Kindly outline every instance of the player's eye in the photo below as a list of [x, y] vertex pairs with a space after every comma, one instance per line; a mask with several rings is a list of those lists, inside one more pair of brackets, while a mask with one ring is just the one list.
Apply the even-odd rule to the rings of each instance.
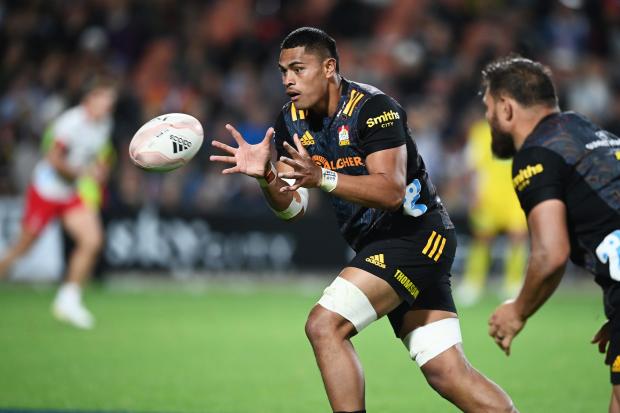
[[297, 67], [293, 69], [296, 74], [297, 74], [301, 73], [304, 69], [305, 68]]

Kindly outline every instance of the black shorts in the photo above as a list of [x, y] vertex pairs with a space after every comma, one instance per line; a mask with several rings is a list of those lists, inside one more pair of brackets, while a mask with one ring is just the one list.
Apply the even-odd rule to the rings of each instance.
[[604, 294], [605, 312], [609, 320], [610, 333], [609, 342], [606, 358], [606, 362], [610, 367], [610, 380], [613, 385], [620, 384], [620, 304], [620, 286], [615, 283], [606, 288]]
[[387, 281], [404, 301], [400, 306], [387, 315], [396, 334], [400, 331], [403, 315], [410, 310], [419, 309], [442, 310], [456, 312], [451, 292], [450, 277], [450, 270], [454, 259], [456, 248], [456, 237], [454, 229], [423, 230], [414, 235], [383, 239], [371, 242], [363, 247], [351, 261], [349, 266], [358, 268], [371, 273]]

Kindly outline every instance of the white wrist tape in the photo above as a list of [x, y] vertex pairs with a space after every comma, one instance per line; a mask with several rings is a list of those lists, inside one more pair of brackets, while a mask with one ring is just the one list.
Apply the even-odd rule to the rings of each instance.
[[[277, 211], [271, 208], [275, 215], [284, 220], [288, 220], [298, 215], [301, 211], [305, 211], [307, 207], [309, 195], [307, 188], [300, 188], [296, 191], [299, 196], [300, 200], [298, 202], [294, 195], [292, 201], [286, 209], [282, 211]], [[293, 185], [295, 181], [294, 179], [286, 179], [282, 179], [290, 185]]]
[[413, 360], [421, 367], [427, 362], [447, 350], [454, 345], [462, 342], [460, 327], [458, 318], [446, 318], [417, 328], [408, 334], [403, 340], [404, 345], [408, 349]]
[[377, 319], [376, 311], [366, 296], [356, 285], [345, 279], [337, 276], [336, 279], [325, 289], [323, 295], [317, 303], [328, 310], [337, 313], [352, 323], [358, 333], [371, 323]]
[[325, 168], [321, 168], [322, 172], [321, 180], [319, 184], [319, 188], [326, 192], [332, 192], [336, 188], [338, 181], [338, 176], [337, 172]]

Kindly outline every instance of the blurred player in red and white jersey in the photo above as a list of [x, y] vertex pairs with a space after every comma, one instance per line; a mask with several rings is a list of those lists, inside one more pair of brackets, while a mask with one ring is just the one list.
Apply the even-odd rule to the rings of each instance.
[[103, 229], [97, 208], [80, 196], [77, 183], [82, 178], [92, 179], [101, 186], [106, 181], [109, 167], [99, 155], [108, 148], [113, 122], [111, 114], [117, 98], [116, 85], [108, 78], [95, 78], [87, 87], [80, 104], [62, 113], [51, 126], [51, 143], [45, 157], [39, 161], [34, 169], [32, 179], [26, 194], [22, 231], [17, 241], [5, 254], [0, 263], [0, 275], [4, 275], [17, 259], [28, 251], [51, 219], [59, 218], [68, 234], [75, 242], [75, 248], [70, 256], [65, 279], [57, 294], [53, 304], [54, 317], [80, 328], [93, 328], [94, 318], [82, 303], [81, 286], [89, 276], [103, 243]]

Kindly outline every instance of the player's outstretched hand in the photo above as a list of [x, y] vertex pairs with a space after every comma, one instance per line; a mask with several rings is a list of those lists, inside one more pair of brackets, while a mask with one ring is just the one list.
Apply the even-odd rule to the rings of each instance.
[[598, 331], [593, 338], [591, 342], [593, 344], [598, 344], [598, 348], [599, 352], [605, 354], [607, 350], [607, 346], [610, 339], [609, 322], [608, 320]]
[[231, 125], [227, 123], [226, 128], [231, 134], [239, 146], [235, 148], [216, 140], [212, 140], [212, 145], [217, 148], [226, 152], [231, 156], [214, 155], [210, 156], [210, 161], [221, 162], [232, 165], [232, 166], [222, 171], [223, 174], [241, 173], [252, 177], [259, 178], [264, 177], [268, 170], [271, 157], [271, 150], [270, 146], [274, 133], [273, 127], [268, 129], [264, 138], [260, 143], [253, 145], [247, 143], [241, 134]]
[[280, 189], [281, 192], [286, 192], [295, 191], [301, 187], [311, 188], [319, 186], [322, 174], [320, 166], [316, 165], [300, 141], [296, 133], [293, 137], [296, 148], [293, 148], [288, 142], [284, 141], [284, 147], [291, 157], [281, 157], [280, 161], [293, 168], [293, 171], [279, 173], [278, 176], [287, 179], [295, 179], [294, 185], [285, 186]]
[[516, 309], [514, 300], [508, 300], [500, 305], [491, 316], [488, 323], [489, 325], [489, 334], [500, 348], [509, 356], [511, 344], [516, 335], [522, 330], [525, 324], [525, 320], [523, 320]]

